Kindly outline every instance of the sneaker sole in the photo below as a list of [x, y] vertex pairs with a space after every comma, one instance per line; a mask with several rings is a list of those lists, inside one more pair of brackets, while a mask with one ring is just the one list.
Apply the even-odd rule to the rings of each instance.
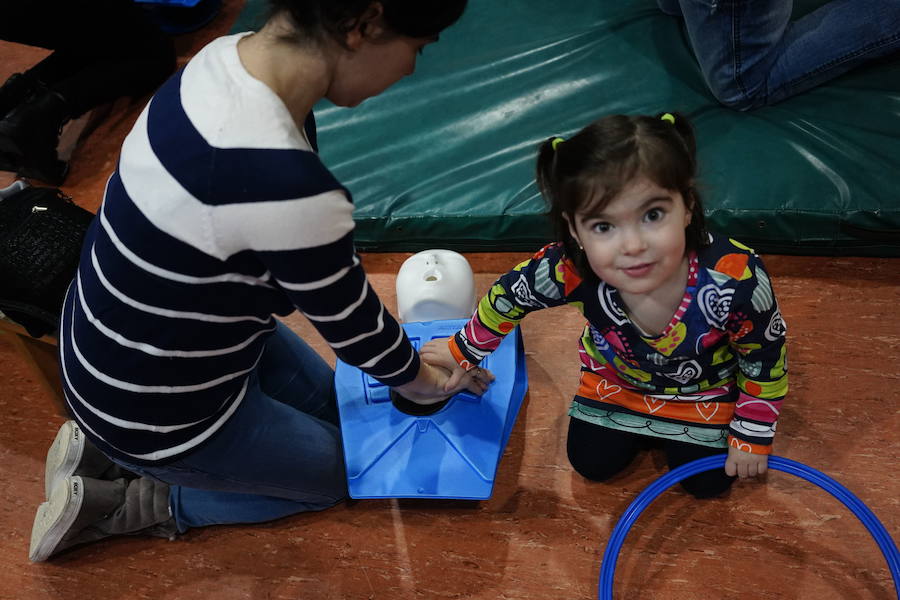
[[54, 186], [61, 185], [67, 176], [69, 167], [68, 162], [61, 160], [55, 155], [51, 157], [44, 157], [43, 164], [34, 164], [25, 160], [22, 155], [8, 151], [6, 146], [0, 143], [0, 170], [17, 173], [18, 176], [36, 179]]
[[24, 150], [11, 136], [10, 138], [7, 124], [4, 121], [0, 126], [0, 152], [10, 155], [17, 158], [21, 158], [24, 154]]
[[47, 454], [45, 466], [45, 499], [49, 500], [52, 492], [63, 479], [73, 475], [82, 458], [84, 447], [84, 434], [73, 420], [68, 420], [61, 426]]
[[64, 480], [53, 491], [49, 500], [40, 505], [36, 514], [32, 530], [29, 553], [29, 559], [33, 562], [41, 562], [50, 557], [62, 539], [71, 527], [80, 511], [84, 496], [84, 490], [82, 478], [77, 475]]
[[37, 179], [52, 186], [59, 186], [64, 182], [67, 176], [69, 167], [67, 162], [58, 159], [54, 157], [49, 162], [41, 166], [33, 164], [22, 164], [17, 174], [22, 177]]

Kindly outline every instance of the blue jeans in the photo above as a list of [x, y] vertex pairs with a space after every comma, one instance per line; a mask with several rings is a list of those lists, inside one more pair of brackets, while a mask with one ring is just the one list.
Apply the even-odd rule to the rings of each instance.
[[170, 506], [180, 532], [205, 525], [262, 522], [301, 512], [323, 510], [346, 498], [347, 486], [332, 369], [316, 352], [280, 322], [269, 340], [259, 364], [251, 375], [248, 391], [241, 405], [226, 424], [201, 447], [182, 459], [157, 468], [121, 463], [126, 469], [170, 483]]
[[788, 0], [658, 0], [659, 8], [668, 14], [683, 17], [690, 42], [710, 90], [723, 105], [742, 110], [773, 104], [825, 82], [868, 60], [887, 55], [900, 49], [900, 0], [833, 0], [795, 21], [790, 21], [793, 1]]

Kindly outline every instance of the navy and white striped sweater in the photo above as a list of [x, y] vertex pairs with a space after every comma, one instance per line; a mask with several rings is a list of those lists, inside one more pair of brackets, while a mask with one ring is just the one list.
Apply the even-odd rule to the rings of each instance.
[[353, 246], [352, 205], [349, 194], [322, 164], [315, 152], [315, 126], [311, 116], [301, 133], [280, 98], [243, 68], [237, 53], [238, 34], [213, 41], [156, 93], [124, 142], [117, 169], [108, 182], [102, 205], [86, 236], [78, 272], [64, 303], [59, 345], [65, 396], [73, 415], [107, 453], [136, 464], [160, 464], [190, 453], [217, 431], [242, 402], [248, 380], [275, 325], [274, 315], [287, 315], [298, 307], [341, 358], [393, 387], [414, 379], [420, 361], [397, 322], [385, 309], [367, 281]]

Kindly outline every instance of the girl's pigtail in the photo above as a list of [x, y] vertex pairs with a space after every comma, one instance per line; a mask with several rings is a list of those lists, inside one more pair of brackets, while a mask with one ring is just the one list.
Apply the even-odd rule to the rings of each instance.
[[[708, 244], [708, 234], [706, 229], [705, 216], [700, 196], [696, 186], [692, 184], [690, 188], [684, 191], [685, 201], [689, 203], [692, 213], [692, 220], [686, 231], [686, 235], [690, 248], [697, 249]], [[657, 117], [668, 122], [675, 130], [683, 143], [691, 164], [691, 181], [697, 176], [696, 141], [693, 127], [685, 115], [676, 112], [674, 113], [662, 113]], [[669, 114], [672, 118], [663, 116]]]
[[693, 129], [687, 117], [681, 113], [677, 112], [668, 112], [656, 114], [656, 119], [664, 122], [678, 133], [684, 143], [692, 162], [695, 162], [696, 152], [696, 143]]
[[688, 118], [680, 113], [674, 113], [675, 119], [675, 128], [684, 141], [690, 155], [695, 163], [696, 161], [696, 144], [694, 130]]
[[[536, 169], [536, 177], [537, 185], [548, 206], [548, 214], [554, 229], [555, 239], [562, 243], [568, 257], [572, 259], [576, 268], [581, 275], [586, 278], [591, 276], [592, 272], [586, 262], [586, 258], [575, 240], [571, 235], [565, 216], [566, 211], [571, 209], [564, 206], [561, 187], [562, 183], [559, 176], [561, 171], [565, 174], [567, 165], [561, 162], [565, 153], [574, 151], [573, 142], [567, 141], [563, 138], [555, 136], [543, 141], [539, 148]], [[569, 160], [573, 159], [570, 153]]]
[[553, 180], [555, 159], [557, 150], [553, 148], [555, 136], [547, 139], [539, 146], [538, 156], [536, 166], [536, 180], [538, 188], [548, 204], [552, 213], [557, 205], [554, 199]]

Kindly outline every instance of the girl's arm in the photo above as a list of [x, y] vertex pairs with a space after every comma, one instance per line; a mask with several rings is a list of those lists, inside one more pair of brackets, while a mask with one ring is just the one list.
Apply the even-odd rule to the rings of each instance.
[[731, 475], [752, 476], [765, 471], [782, 405], [788, 386], [785, 338], [785, 326], [766, 271], [758, 256], [751, 254], [747, 267], [750, 277], [741, 281], [735, 293], [728, 327], [732, 347], [738, 355], [738, 370], [736, 381], [739, 392], [729, 434], [729, 458], [726, 464], [726, 472]]
[[467, 371], [475, 368], [485, 357], [496, 349], [507, 334], [511, 332], [528, 313], [550, 307], [566, 304], [568, 292], [574, 289], [580, 282], [570, 262], [566, 257], [561, 244], [551, 244], [544, 247], [529, 259], [521, 263], [499, 278], [479, 303], [476, 312], [467, 324], [449, 340], [448, 349], [455, 363]]

